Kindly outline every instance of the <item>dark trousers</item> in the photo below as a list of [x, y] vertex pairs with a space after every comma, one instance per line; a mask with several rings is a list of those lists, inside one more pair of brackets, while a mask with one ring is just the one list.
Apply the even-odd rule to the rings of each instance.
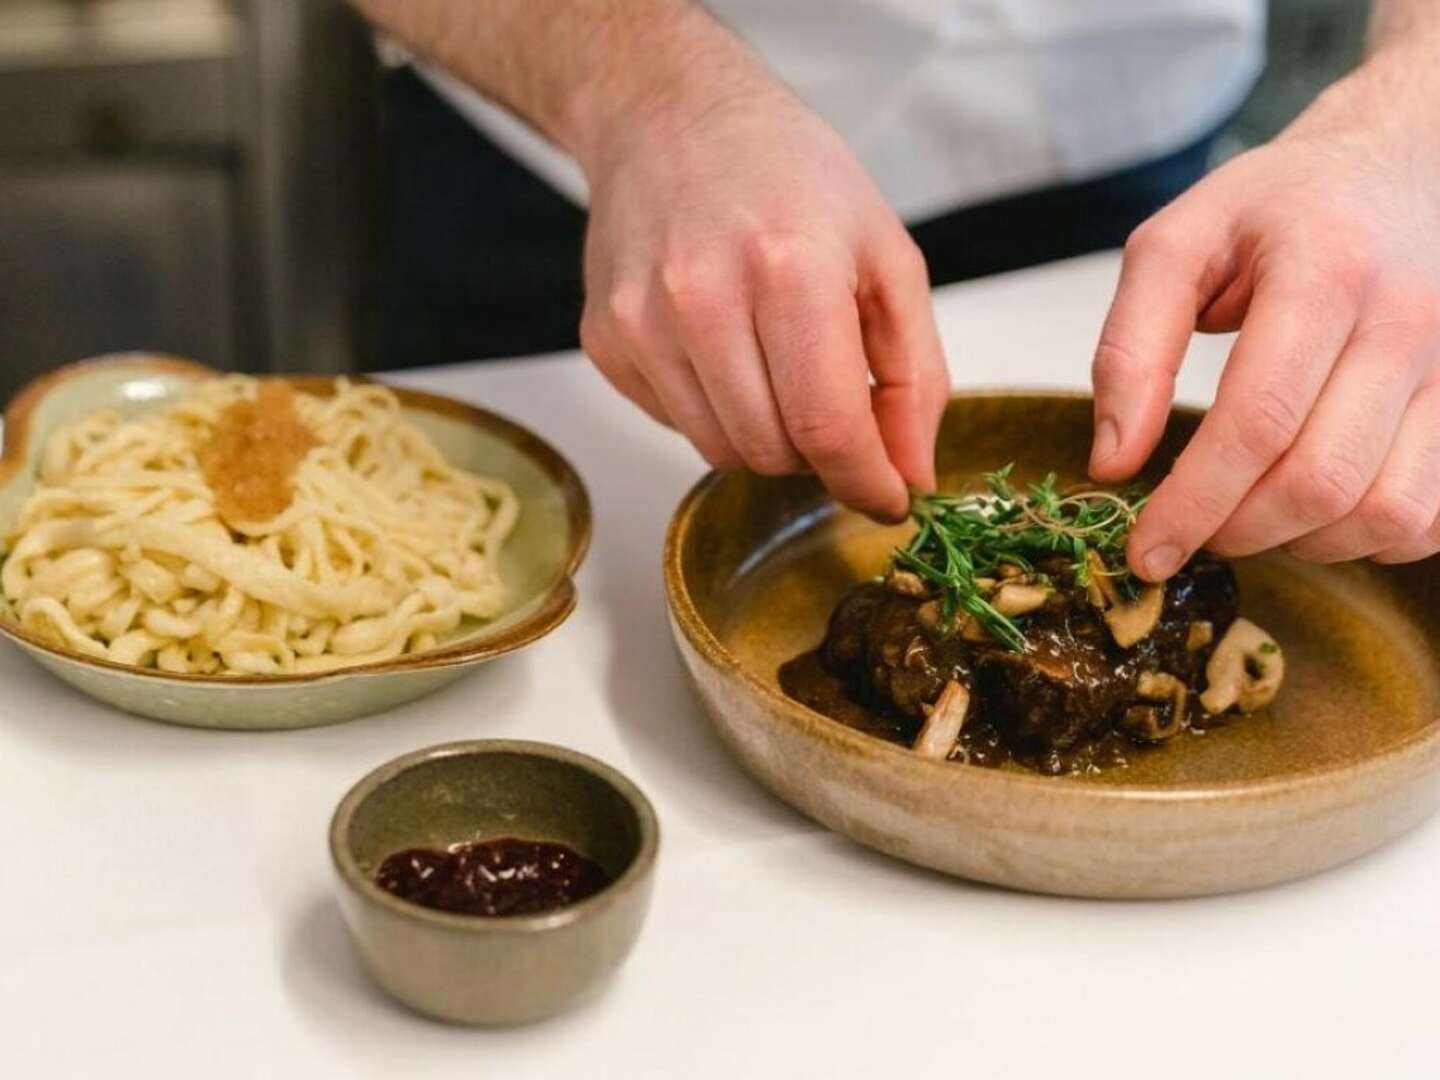
[[[529, 172], [468, 124], [407, 68], [389, 74], [386, 89], [387, 216], [382, 284], [380, 365], [395, 368], [576, 348], [583, 297], [581, 257], [586, 214]], [[1119, 246], [1134, 227], [1203, 176], [1214, 136], [1164, 158], [1091, 181], [1032, 192], [957, 210], [910, 226], [927, 259], [933, 283], [939, 285]]]

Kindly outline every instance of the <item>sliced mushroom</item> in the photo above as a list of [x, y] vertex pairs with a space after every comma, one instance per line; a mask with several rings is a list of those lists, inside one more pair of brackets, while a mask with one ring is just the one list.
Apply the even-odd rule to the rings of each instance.
[[1092, 606], [1103, 611], [1110, 606], [1110, 600], [1100, 586], [1101, 576], [1096, 574], [1092, 568], [1087, 589], [1088, 598]]
[[1021, 567], [1011, 563], [1003, 563], [998, 568], [998, 574], [1001, 579], [1008, 580], [1020, 577], [1026, 573]]
[[890, 571], [885, 580], [886, 586], [893, 592], [899, 595], [917, 598], [924, 598], [928, 596], [929, 592], [919, 575], [911, 571], [895, 569]]
[[1092, 548], [1086, 551], [1086, 563], [1088, 571], [1089, 581], [1087, 588], [1089, 600], [1094, 607], [1104, 610], [1125, 599], [1114, 585], [1108, 569], [1099, 553]]
[[1129, 648], [1148, 636], [1158, 623], [1163, 610], [1164, 598], [1164, 584], [1147, 585], [1133, 601], [1127, 599], [1119, 589], [1098, 553], [1091, 549], [1087, 554], [1090, 581], [1088, 589], [1091, 603], [1104, 611], [1103, 618], [1110, 630], [1113, 639], [1121, 648]]
[[943, 761], [950, 756], [968, 715], [971, 701], [971, 694], [959, 681], [953, 679], [947, 682], [933, 706], [928, 707], [927, 717], [912, 747], [919, 755]]
[[1156, 706], [1134, 705], [1125, 710], [1120, 727], [1134, 737], [1154, 742], [1164, 741], [1179, 733], [1184, 726], [1189, 692], [1185, 683], [1175, 676], [1165, 672], [1148, 672], [1140, 674], [1137, 684], [1137, 697], [1148, 701], [1172, 704], [1168, 718], [1162, 719], [1162, 710]]
[[960, 626], [960, 635], [963, 640], [974, 643], [984, 643], [991, 640], [991, 636], [985, 626], [972, 615], [967, 614]]
[[989, 595], [996, 587], [998, 583], [996, 579], [992, 577], [975, 577], [975, 588], [983, 595]]
[[1039, 584], [1021, 584], [1008, 581], [1000, 586], [991, 602], [999, 613], [1008, 617], [1019, 616], [1031, 613], [1044, 606], [1052, 592], [1052, 588]]
[[1147, 700], [1156, 701], [1172, 700], [1183, 701], [1188, 692], [1185, 683], [1174, 675], [1164, 672], [1142, 672], [1137, 681], [1137, 695]]
[[1210, 645], [1214, 640], [1214, 628], [1213, 623], [1207, 620], [1198, 620], [1191, 623], [1187, 631], [1186, 648], [1187, 652], [1194, 653]]
[[1177, 734], [1181, 728], [1180, 722], [1176, 720], [1173, 709], [1166, 717], [1163, 705], [1157, 704], [1132, 704], [1124, 710], [1118, 725], [1124, 733], [1134, 739], [1149, 742], [1163, 742]]
[[1152, 632], [1158, 623], [1163, 610], [1165, 592], [1163, 584], [1151, 584], [1142, 589], [1135, 601], [1123, 601], [1111, 607], [1103, 617], [1116, 643], [1123, 648], [1129, 648], [1145, 638]]
[[1234, 707], [1247, 714], [1272, 703], [1283, 681], [1285, 670], [1284, 655], [1278, 644], [1261, 628], [1247, 619], [1239, 618], [1234, 622], [1216, 647], [1207, 664], [1207, 687], [1200, 697], [1201, 705], [1209, 715], [1216, 715]]
[[923, 629], [933, 634], [941, 628], [942, 614], [941, 606], [939, 600], [931, 600], [922, 604], [916, 611], [916, 619]]

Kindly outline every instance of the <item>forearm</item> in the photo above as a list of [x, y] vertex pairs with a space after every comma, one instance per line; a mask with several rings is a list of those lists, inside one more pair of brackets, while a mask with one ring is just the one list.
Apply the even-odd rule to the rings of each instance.
[[845, 504], [889, 521], [905, 517], [912, 488], [933, 488], [935, 436], [950, 386], [934, 322], [924, 258], [840, 137], [771, 75], [749, 49], [691, 0], [352, 0], [359, 8], [415, 50], [527, 119], [578, 159], [590, 182], [584, 265], [586, 301], [579, 333], [584, 350], [615, 387], [651, 416], [681, 431], [717, 469], [747, 466], [767, 475], [810, 470]]
[[1440, 46], [1440, 5], [1433, 0], [1373, 0], [1368, 38], [1368, 52], [1373, 55], [1393, 46], [1421, 42], [1434, 46]]
[[1436, 0], [1374, 0], [1365, 61], [1346, 77], [1331, 85], [1288, 127], [1282, 137], [1365, 140], [1407, 149], [1393, 167], [1407, 166], [1418, 176], [1431, 175], [1440, 163], [1440, 139], [1436, 139], [1431, 118], [1440, 106], [1440, 4]]
[[629, 123], [667, 108], [678, 115], [687, 101], [702, 109], [708, 100], [751, 83], [763, 70], [750, 51], [691, 0], [350, 0], [364, 15], [415, 51], [523, 117], [588, 167]]

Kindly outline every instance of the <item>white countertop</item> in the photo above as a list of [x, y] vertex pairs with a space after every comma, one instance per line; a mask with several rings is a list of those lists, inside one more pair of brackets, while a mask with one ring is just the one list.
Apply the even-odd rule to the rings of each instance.
[[[407, 373], [403, 381], [475, 401], [513, 416], [554, 442], [582, 472], [597, 507], [594, 544], [580, 578], [580, 608], [555, 635], [417, 704], [342, 726], [294, 733], [222, 734], [158, 725], [90, 703], [8, 648], [0, 649], [0, 1068], [5, 1077], [453, 1076], [672, 1078], [827, 1077], [1435, 1077], [1440, 1059], [1440, 820], [1361, 861], [1304, 882], [1224, 899], [1116, 904], [1018, 895], [913, 869], [822, 831], [748, 780], [709, 732], [668, 637], [657, 562], [669, 510], [703, 469], [689, 449], [621, 401], [578, 356]], [[597, 754], [632, 776], [654, 799], [664, 831], [654, 906], [636, 951], [605, 996], [556, 1021], [504, 1032], [429, 1023], [391, 1004], [357, 969], [332, 896], [324, 832], [336, 800], [355, 779], [392, 755], [440, 741], [485, 736], [531, 737]], [[956, 384], [1082, 386], [1118, 263], [1108, 254], [942, 290], [936, 297]], [[1197, 340], [1181, 395], [1199, 402], [1212, 392], [1225, 342]]]

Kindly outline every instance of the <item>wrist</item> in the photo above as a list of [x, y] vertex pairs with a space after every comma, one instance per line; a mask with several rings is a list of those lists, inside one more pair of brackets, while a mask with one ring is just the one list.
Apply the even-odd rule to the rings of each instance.
[[1391, 138], [1400, 140], [1414, 150], [1440, 145], [1433, 119], [1440, 107], [1440, 38], [1408, 36], [1377, 43], [1361, 66], [1329, 87], [1283, 132], [1281, 136], [1324, 134], [1351, 131], [1386, 140]]
[[557, 141], [574, 156], [592, 183], [639, 140], [677, 138], [698, 118], [729, 101], [781, 89], [748, 48], [701, 10], [688, 5], [674, 12], [644, 40], [624, 42], [626, 56], [612, 58], [603, 66], [604, 76], [582, 80], [569, 97], [554, 128]]
[[1374, 57], [1392, 50], [1414, 47], [1432, 60], [1440, 54], [1440, 14], [1432, 0], [1373, 0], [1366, 51], [1367, 57]]

